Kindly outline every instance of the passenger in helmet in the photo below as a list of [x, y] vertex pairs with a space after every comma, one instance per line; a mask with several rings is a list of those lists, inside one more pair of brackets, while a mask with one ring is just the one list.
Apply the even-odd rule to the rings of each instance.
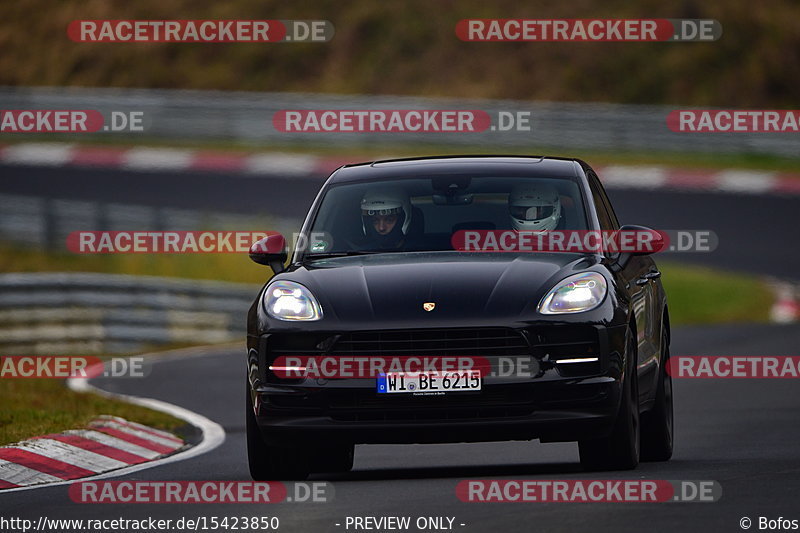
[[508, 196], [509, 212], [513, 229], [521, 231], [549, 231], [557, 228], [561, 216], [561, 206], [558, 192], [555, 187], [547, 184], [528, 183], [514, 188]]
[[362, 227], [366, 248], [383, 249], [398, 248], [403, 245], [410, 225], [412, 212], [410, 200], [402, 191], [395, 189], [379, 189], [369, 191], [364, 195], [361, 202]]

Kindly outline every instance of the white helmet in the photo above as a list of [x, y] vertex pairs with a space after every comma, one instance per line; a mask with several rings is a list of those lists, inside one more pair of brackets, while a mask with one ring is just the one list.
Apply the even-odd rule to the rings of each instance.
[[[398, 218], [398, 221], [402, 220], [401, 230], [404, 235], [406, 235], [411, 222], [411, 205], [409, 197], [401, 191], [396, 189], [380, 189], [368, 191], [361, 200], [361, 210], [362, 218], [377, 215], [384, 215], [397, 214], [403, 216]], [[367, 234], [367, 226], [364, 222], [364, 233]]]
[[550, 185], [537, 183], [516, 186], [509, 195], [509, 210], [512, 226], [517, 230], [546, 231], [554, 230], [558, 225], [561, 214], [560, 198], [556, 188]]

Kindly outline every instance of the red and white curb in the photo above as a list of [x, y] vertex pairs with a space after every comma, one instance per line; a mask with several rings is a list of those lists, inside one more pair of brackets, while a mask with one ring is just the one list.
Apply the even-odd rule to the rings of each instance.
[[[183, 420], [199, 429], [202, 433], [200, 443], [191, 446], [172, 434], [116, 417], [102, 416], [92, 421], [86, 429], [69, 430], [62, 433], [42, 436], [0, 448], [0, 491], [7, 492], [33, 489], [71, 483], [77, 479], [85, 480], [102, 479], [130, 474], [141, 470], [189, 459], [213, 450], [225, 441], [225, 431], [219, 424], [195, 412], [163, 401], [108, 392], [90, 385], [87, 378], [72, 378], [67, 380], [68, 388], [78, 392], [92, 392], [101, 396], [161, 411]], [[155, 363], [160, 360], [210, 355], [216, 352], [212, 349], [190, 348], [163, 354], [147, 355]]]
[[[312, 155], [276, 152], [252, 153], [149, 147], [118, 147], [96, 146], [62, 143], [19, 143], [0, 146], [0, 163], [56, 167], [65, 166], [106, 168], [136, 171], [168, 171], [173, 172], [196, 171], [229, 173], [233, 176], [281, 176], [294, 179], [299, 178], [321, 179], [343, 164], [359, 162], [350, 158], [321, 157]], [[800, 195], [800, 174], [747, 170], [710, 170], [649, 166], [631, 166], [610, 165], [596, 168], [604, 184], [609, 188], [654, 190], [661, 189], [753, 194]]]
[[772, 322], [783, 324], [797, 322], [800, 318], [800, 286], [787, 282], [778, 281], [771, 283], [776, 296], [776, 299], [770, 311], [770, 318]]
[[219, 172], [243, 175], [279, 175], [293, 178], [302, 177], [324, 177], [347, 161], [308, 155], [277, 152], [247, 153], [150, 147], [116, 147], [92, 146], [58, 143], [20, 143], [0, 147], [0, 162], [7, 164], [55, 167], [67, 166], [109, 168], [133, 171], [170, 171], [174, 172], [193, 171]]
[[51, 482], [77, 479], [138, 464], [171, 454], [186, 446], [183, 440], [169, 433], [115, 417], [103, 416], [91, 422], [89, 429], [69, 431], [38, 437], [0, 448], [0, 490]]
[[609, 188], [632, 189], [664, 189], [731, 193], [754, 194], [800, 195], [800, 174], [793, 174], [752, 170], [706, 170], [650, 166], [615, 166], [596, 167], [597, 172], [605, 186]]

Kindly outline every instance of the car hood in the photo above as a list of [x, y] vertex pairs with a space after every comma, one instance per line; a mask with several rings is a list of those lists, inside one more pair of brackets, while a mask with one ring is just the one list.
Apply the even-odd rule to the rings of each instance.
[[[295, 281], [308, 287], [318, 299], [324, 314], [323, 322], [336, 320], [346, 323], [390, 323], [397, 327], [413, 327], [423, 320], [428, 328], [435, 323], [450, 325], [486, 324], [487, 319], [506, 324], [534, 314], [538, 302], [555, 283], [569, 275], [586, 270], [599, 260], [594, 256], [560, 253], [536, 254], [479, 254], [471, 255], [443, 252], [419, 252], [406, 254], [382, 254], [346, 257], [312, 261], [283, 273], [275, 278]], [[427, 302], [436, 306], [429, 312], [422, 306]]]

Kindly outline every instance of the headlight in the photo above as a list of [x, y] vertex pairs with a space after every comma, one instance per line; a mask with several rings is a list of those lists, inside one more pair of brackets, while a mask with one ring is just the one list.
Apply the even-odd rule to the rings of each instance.
[[262, 302], [265, 310], [270, 317], [281, 320], [294, 321], [314, 321], [322, 318], [322, 309], [310, 291], [302, 285], [289, 281], [276, 281], [268, 286], [262, 298]]
[[539, 304], [538, 311], [544, 314], [554, 314], [573, 313], [591, 310], [600, 305], [606, 296], [607, 290], [607, 284], [605, 278], [599, 273], [590, 272], [571, 276], [564, 279], [548, 292]]

